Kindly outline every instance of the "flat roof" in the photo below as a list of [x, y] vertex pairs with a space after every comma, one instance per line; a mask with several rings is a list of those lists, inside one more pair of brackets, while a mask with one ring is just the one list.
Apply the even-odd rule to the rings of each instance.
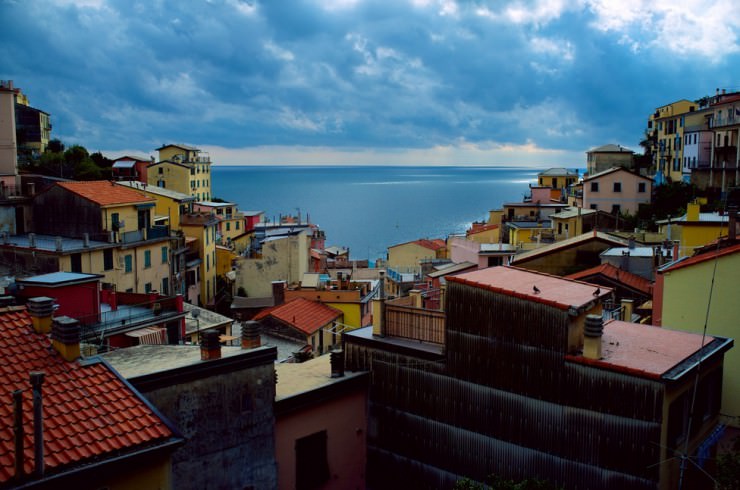
[[149, 185], [139, 181], [116, 181], [117, 184], [147, 192], [151, 194], [158, 195], [180, 201], [195, 201], [195, 197], [190, 195], [154, 185]]
[[99, 280], [104, 277], [104, 275], [98, 274], [94, 274], [67, 272], [54, 272], [16, 280], [19, 282], [26, 284], [53, 285], [57, 286], [75, 283], [81, 283]]
[[[53, 236], [49, 235], [35, 235], [35, 245], [32, 249], [30, 245], [30, 238], [28, 234], [24, 235], [12, 235], [7, 238], [5, 243], [0, 242], [0, 246], [10, 246], [35, 250], [40, 250], [46, 252], [68, 252], [82, 250], [87, 250], [101, 248], [114, 248], [120, 246], [120, 244], [91, 240], [88, 241], [89, 246], [85, 246], [84, 239]], [[57, 239], [61, 237], [61, 247], [57, 248]]]
[[283, 363], [274, 365], [277, 375], [276, 393], [275, 397], [276, 401], [310, 391], [325, 386], [342, 382], [352, 378], [362, 376], [365, 372], [355, 372], [345, 371], [344, 377], [332, 378], [331, 373], [330, 355], [326, 354], [302, 363]]
[[649, 325], [614, 320], [605, 323], [602, 339], [602, 359], [596, 360], [571, 356], [568, 360], [583, 361], [587, 363], [614, 370], [628, 372], [650, 378], [659, 378], [707, 345], [715, 341], [714, 337], [706, 336], [702, 343], [702, 335]]
[[572, 308], [581, 309], [590, 306], [593, 301], [611, 295], [613, 289], [578, 281], [565, 279], [560, 277], [509, 266], [498, 266], [449, 277], [447, 281], [476, 287], [548, 305], [564, 310]]
[[[200, 345], [165, 345], [143, 344], [113, 351], [99, 355], [114, 367], [123, 377], [128, 379], [151, 374], [164, 372], [175, 369], [210, 362], [201, 360]], [[246, 350], [239, 347], [221, 346], [221, 358], [226, 358], [271, 348], [266, 346]]]

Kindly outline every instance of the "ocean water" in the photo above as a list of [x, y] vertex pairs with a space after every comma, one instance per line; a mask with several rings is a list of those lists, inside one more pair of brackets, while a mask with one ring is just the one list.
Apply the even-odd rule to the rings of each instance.
[[490, 209], [500, 208], [503, 202], [520, 201], [529, 193], [529, 184], [536, 184], [536, 175], [543, 169], [503, 167], [416, 167], [330, 166], [213, 166], [212, 171], [212, 196], [236, 203], [241, 211], [264, 211], [267, 217], [276, 219], [281, 215], [300, 213], [303, 219], [307, 217], [325, 231], [327, 245], [349, 246], [352, 259], [374, 259], [386, 256], [386, 247], [420, 238], [445, 238], [451, 234], [463, 233], [473, 221], [486, 220]]

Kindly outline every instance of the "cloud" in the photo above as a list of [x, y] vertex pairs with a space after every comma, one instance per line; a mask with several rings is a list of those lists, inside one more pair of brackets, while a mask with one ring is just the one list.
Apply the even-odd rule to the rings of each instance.
[[[475, 162], [543, 156], [565, 159], [608, 141], [633, 146], [642, 135], [647, 116], [656, 107], [680, 98], [698, 98], [717, 88], [737, 86], [732, 68], [738, 64], [738, 22], [732, 2], [691, 0], [678, 4], [664, 0], [609, 2], [604, 0], [471, 2], [447, 0], [410, 0], [398, 2], [293, 0], [282, 2], [259, 0], [211, 0], [200, 2], [106, 0], [58, 1], [0, 2], [0, 17], [11, 20], [0, 33], [0, 79], [13, 79], [35, 106], [51, 113], [55, 136], [96, 149], [139, 148], [143, 154], [166, 142], [188, 142], [197, 146], [261, 150], [254, 155], [272, 155], [265, 148], [276, 147], [287, 157], [300, 159], [303, 151], [364, 161], [390, 154], [444, 161], [449, 157]], [[302, 151], [286, 153], [293, 146]]]

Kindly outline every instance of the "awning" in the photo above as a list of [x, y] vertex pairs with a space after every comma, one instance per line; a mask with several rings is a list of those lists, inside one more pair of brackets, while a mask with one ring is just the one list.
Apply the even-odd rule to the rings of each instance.
[[128, 332], [125, 335], [129, 337], [138, 339], [140, 345], [144, 344], [157, 345], [167, 344], [167, 334], [165, 328], [157, 327], [146, 327]]
[[132, 161], [117, 161], [119, 162], [114, 162], [112, 166], [114, 168], [132, 168], [134, 167], [136, 162]]

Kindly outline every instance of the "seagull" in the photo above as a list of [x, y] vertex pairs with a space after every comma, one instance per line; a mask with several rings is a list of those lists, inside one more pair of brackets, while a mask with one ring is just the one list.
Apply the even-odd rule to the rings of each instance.
[[600, 292], [600, 288], [597, 288], [593, 293], [594, 296], [599, 296], [601, 291]]
[[533, 285], [533, 290], [534, 294], [538, 294], [540, 293], [540, 289], [535, 285]]

